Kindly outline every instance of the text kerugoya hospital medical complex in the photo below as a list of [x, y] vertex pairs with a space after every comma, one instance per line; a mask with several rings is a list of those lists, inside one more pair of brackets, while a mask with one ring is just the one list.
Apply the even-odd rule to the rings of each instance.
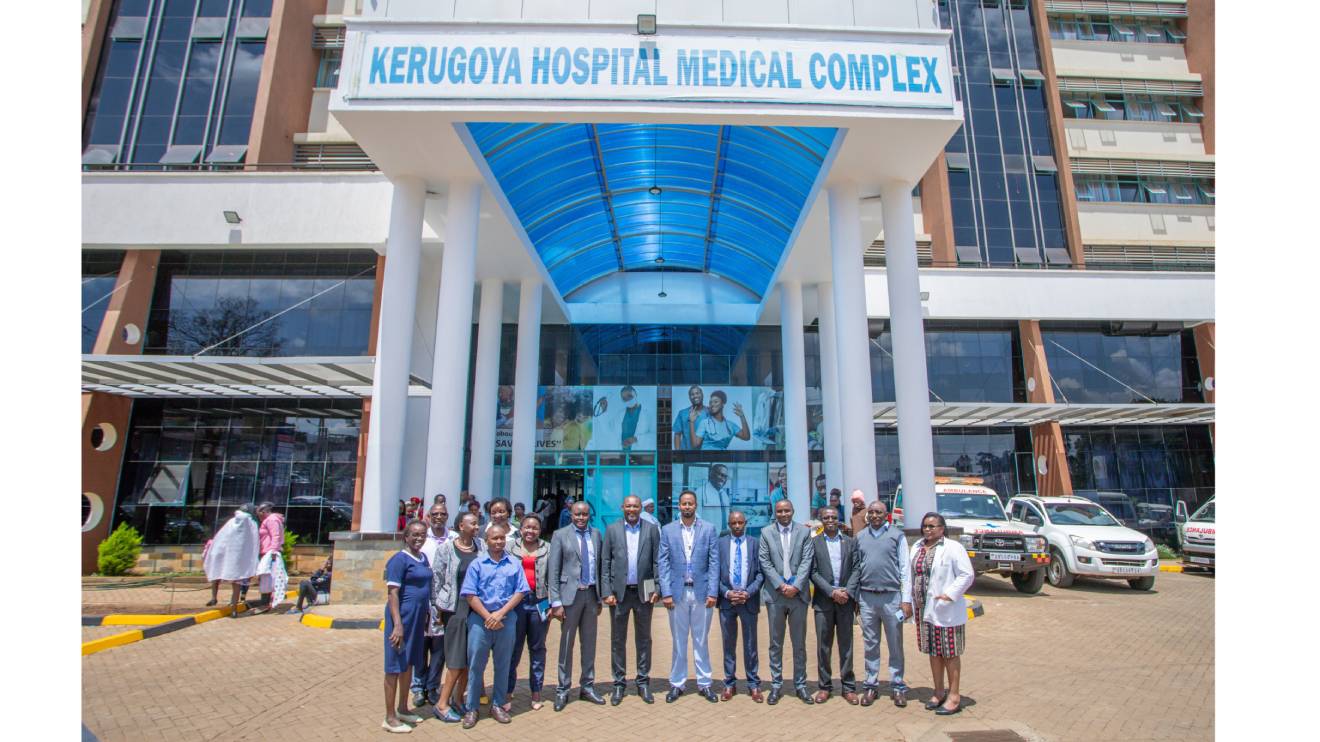
[[1174, 503], [1196, 507], [1214, 495], [1214, 2], [1005, 0], [753, 2], [749, 0], [450, 2], [334, 0], [90, 0], [83, 26], [83, 567], [93, 570], [96, 544], [119, 522], [144, 533], [149, 567], [198, 565], [201, 545], [240, 503], [273, 500], [308, 553], [389, 549], [401, 501], [463, 491], [525, 503], [562, 493], [588, 500], [603, 526], [628, 494], [654, 499], [667, 522], [684, 487], [698, 492], [706, 519], [740, 506], [754, 529], [770, 520], [772, 501], [787, 496], [802, 512], [834, 487], [890, 498], [901, 480], [909, 510], [933, 510], [933, 466], [978, 474], [1005, 499], [1017, 493], [1094, 495], [1157, 538], [1171, 535]]

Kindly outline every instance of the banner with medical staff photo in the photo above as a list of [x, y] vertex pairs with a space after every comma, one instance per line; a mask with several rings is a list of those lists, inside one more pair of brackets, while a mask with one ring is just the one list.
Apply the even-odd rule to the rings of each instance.
[[672, 506], [674, 516], [677, 520], [679, 499], [683, 490], [690, 489], [696, 494], [698, 505], [697, 516], [716, 526], [718, 532], [727, 533], [728, 514], [732, 509], [741, 510], [747, 517], [749, 534], [755, 535], [772, 520], [770, 505], [771, 486], [768, 477], [768, 467], [783, 465], [760, 462], [747, 462], [729, 463], [719, 462], [679, 463], [673, 464], [673, 479]]
[[[785, 446], [784, 429], [785, 411], [782, 391], [769, 387], [743, 387], [712, 384], [672, 387], [672, 417], [667, 426], [672, 437], [672, 448], [676, 451], [719, 450], [743, 451], [754, 450], [783, 450]], [[808, 389], [808, 448], [815, 450], [823, 449], [823, 417], [818, 393], [813, 396]]]
[[[655, 451], [657, 446], [656, 433], [656, 386], [599, 385], [595, 386], [539, 386], [536, 407], [536, 449], [572, 451]], [[512, 403], [511, 387], [500, 387], [499, 406], [497, 410], [497, 449], [512, 449], [512, 418], [517, 405], [504, 406], [504, 390], [509, 388]]]

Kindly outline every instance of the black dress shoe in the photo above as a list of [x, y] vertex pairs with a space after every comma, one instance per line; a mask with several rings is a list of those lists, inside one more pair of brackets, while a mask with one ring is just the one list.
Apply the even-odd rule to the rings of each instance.
[[779, 701], [781, 697], [781, 689], [772, 687], [765, 701], [770, 705], [776, 705]]
[[595, 691], [594, 687], [587, 686], [582, 688], [579, 695], [582, 700], [585, 700], [597, 705], [603, 705], [607, 702]]
[[624, 697], [626, 688], [625, 686], [615, 685], [611, 694], [610, 703], [613, 706], [618, 706], [622, 701]]
[[931, 700], [924, 704], [924, 708], [927, 710], [934, 710], [943, 704], [944, 701], [947, 696], [947, 692], [943, 695], [937, 696], [933, 696]]
[[654, 704], [654, 698], [648, 683], [642, 685], [638, 685], [637, 690], [637, 694], [646, 704]]
[[553, 706], [553, 710], [557, 712], [562, 711], [568, 702], [568, 696], [567, 692], [556, 692]]
[[718, 703], [719, 699], [717, 695], [710, 686], [703, 688], [699, 688], [698, 694], [709, 702], [714, 703]]
[[959, 713], [962, 710], [961, 703], [953, 709], [947, 709], [941, 705], [933, 712], [937, 715], [951, 715]]
[[901, 708], [906, 707], [907, 703], [905, 690], [896, 690], [893, 695], [893, 701], [895, 706]]
[[665, 698], [666, 703], [672, 703], [678, 699], [682, 694], [683, 692], [681, 688], [672, 685]]
[[804, 704], [811, 705], [815, 703], [806, 688], [797, 688], [795, 692], [796, 695]]

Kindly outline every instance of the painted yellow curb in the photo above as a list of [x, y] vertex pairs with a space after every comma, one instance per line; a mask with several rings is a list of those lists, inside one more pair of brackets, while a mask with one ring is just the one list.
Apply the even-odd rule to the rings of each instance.
[[333, 622], [333, 618], [319, 615], [305, 613], [301, 618], [301, 623], [305, 625], [317, 628], [330, 628]]
[[1182, 565], [1175, 564], [1169, 565], [1161, 564], [1159, 568], [1160, 572], [1181, 573], [1185, 570]]
[[85, 656], [115, 647], [143, 640], [143, 632], [139, 630], [132, 630], [83, 643], [81, 654]]
[[192, 614], [175, 614], [171, 615], [155, 614], [112, 614], [104, 617], [101, 624], [103, 626], [119, 625], [136, 626], [152, 626], [187, 617]]

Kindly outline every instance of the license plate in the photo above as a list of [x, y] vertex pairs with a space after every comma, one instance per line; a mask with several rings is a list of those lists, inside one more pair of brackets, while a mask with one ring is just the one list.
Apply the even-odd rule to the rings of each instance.
[[1201, 557], [1196, 557], [1192, 556], [1194, 557], [1189, 557], [1191, 562], [1199, 564], [1211, 564], [1213, 560], [1209, 558]]
[[1114, 567], [1113, 569], [1115, 573], [1122, 574], [1139, 574], [1141, 571], [1141, 569], [1136, 567]]
[[1012, 562], [1021, 560], [1021, 555], [1014, 553], [990, 553], [986, 555], [990, 561], [1001, 562]]

